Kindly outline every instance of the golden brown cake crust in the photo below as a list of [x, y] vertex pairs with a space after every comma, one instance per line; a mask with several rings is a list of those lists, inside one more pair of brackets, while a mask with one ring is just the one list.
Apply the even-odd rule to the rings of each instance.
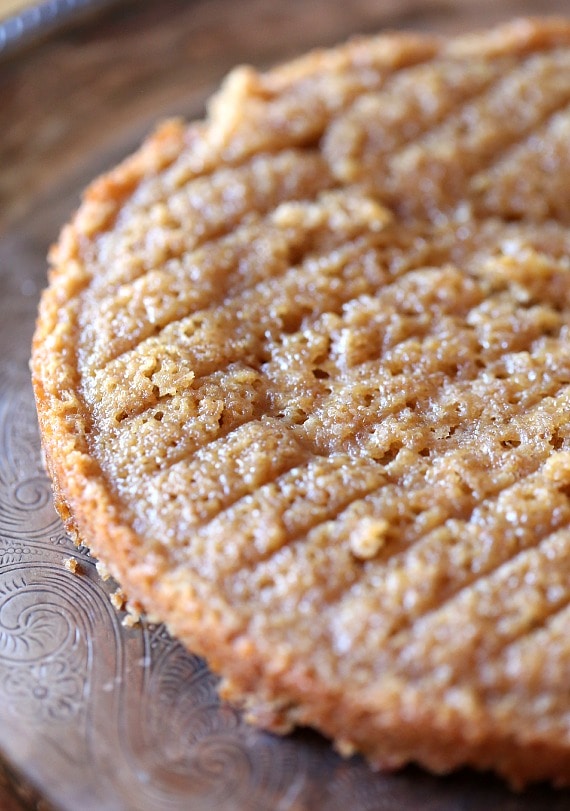
[[223, 674], [225, 695], [248, 704], [257, 722], [277, 730], [309, 723], [333, 738], [341, 752], [361, 751], [379, 768], [396, 768], [412, 760], [440, 773], [464, 764], [497, 771], [517, 786], [543, 779], [570, 785], [570, 641], [567, 630], [570, 613], [570, 231], [570, 23], [560, 20], [520, 20], [492, 31], [448, 40], [406, 33], [356, 40], [331, 51], [315, 53], [262, 75], [244, 67], [233, 73], [212, 103], [205, 123], [166, 122], [128, 161], [95, 182], [51, 253], [52, 267], [34, 338], [32, 369], [42, 440], [59, 510], [68, 526], [100, 557], [130, 596]]

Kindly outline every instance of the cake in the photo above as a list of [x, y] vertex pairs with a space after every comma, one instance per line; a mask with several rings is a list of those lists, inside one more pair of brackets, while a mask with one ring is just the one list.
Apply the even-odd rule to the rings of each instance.
[[342, 754], [362, 753], [375, 768], [391, 770], [413, 761], [440, 774], [464, 765], [497, 772], [517, 788], [539, 779], [570, 786], [570, 23], [560, 19], [521, 19], [486, 31], [446, 38], [411, 32], [356, 38], [333, 49], [317, 51], [263, 73], [244, 66], [231, 73], [199, 122], [166, 121], [133, 156], [94, 182], [51, 252], [49, 285], [42, 298], [32, 352], [32, 370], [42, 441], [58, 508], [69, 530], [101, 559], [132, 601], [210, 663], [222, 678], [222, 695], [246, 707], [253, 721], [277, 732], [308, 724], [331, 738]]

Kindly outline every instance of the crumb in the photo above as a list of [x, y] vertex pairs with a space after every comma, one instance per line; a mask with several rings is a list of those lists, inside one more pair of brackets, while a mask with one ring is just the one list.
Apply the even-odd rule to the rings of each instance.
[[98, 559], [96, 562], [96, 569], [99, 575], [104, 582], [110, 579], [110, 574], [105, 564]]
[[110, 600], [112, 604], [117, 611], [121, 611], [125, 609], [126, 603], [126, 596], [123, 591], [119, 588], [114, 592], [110, 595]]
[[78, 560], [74, 557], [69, 557], [63, 559], [64, 566], [67, 570], [73, 574], [77, 574], [78, 575], [82, 573], [82, 569], [81, 565]]
[[350, 740], [346, 739], [337, 739], [334, 744], [336, 751], [344, 758], [349, 758], [353, 756], [357, 751], [356, 747]]
[[140, 607], [137, 603], [128, 602], [127, 595], [119, 588], [109, 596], [112, 604], [117, 611], [125, 611], [126, 613], [122, 620], [122, 624], [124, 627], [131, 628], [136, 626], [140, 622], [142, 611]]
[[140, 615], [136, 613], [129, 613], [122, 619], [122, 625], [126, 628], [132, 628], [137, 626], [140, 622]]
[[367, 518], [359, 522], [350, 535], [350, 544], [351, 552], [356, 558], [366, 560], [375, 557], [385, 544], [387, 534], [389, 527], [388, 523], [385, 519]]

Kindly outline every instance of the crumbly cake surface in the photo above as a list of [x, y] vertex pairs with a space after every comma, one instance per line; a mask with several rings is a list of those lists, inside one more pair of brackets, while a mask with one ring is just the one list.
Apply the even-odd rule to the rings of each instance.
[[233, 72], [211, 104], [204, 123], [167, 122], [129, 160], [91, 185], [79, 211], [53, 250], [50, 285], [42, 300], [31, 363], [42, 437], [59, 509], [70, 527], [99, 555], [129, 594], [225, 676], [225, 695], [249, 704], [258, 722], [273, 729], [309, 723], [333, 738], [342, 752], [361, 751], [374, 765], [391, 769], [413, 760], [441, 773], [465, 763], [495, 770], [517, 786], [539, 779], [570, 784], [570, 137], [570, 24], [560, 20], [520, 20], [491, 31], [447, 40], [405, 33], [359, 39], [261, 74], [244, 67]]

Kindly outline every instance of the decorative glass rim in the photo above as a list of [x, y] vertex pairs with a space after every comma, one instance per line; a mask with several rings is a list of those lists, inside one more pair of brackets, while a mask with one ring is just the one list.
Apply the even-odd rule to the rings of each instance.
[[19, 11], [0, 20], [0, 59], [12, 54], [20, 48], [41, 37], [46, 35], [62, 25], [80, 16], [82, 12], [92, 11], [110, 5], [118, 0], [42, 0], [25, 6]]

